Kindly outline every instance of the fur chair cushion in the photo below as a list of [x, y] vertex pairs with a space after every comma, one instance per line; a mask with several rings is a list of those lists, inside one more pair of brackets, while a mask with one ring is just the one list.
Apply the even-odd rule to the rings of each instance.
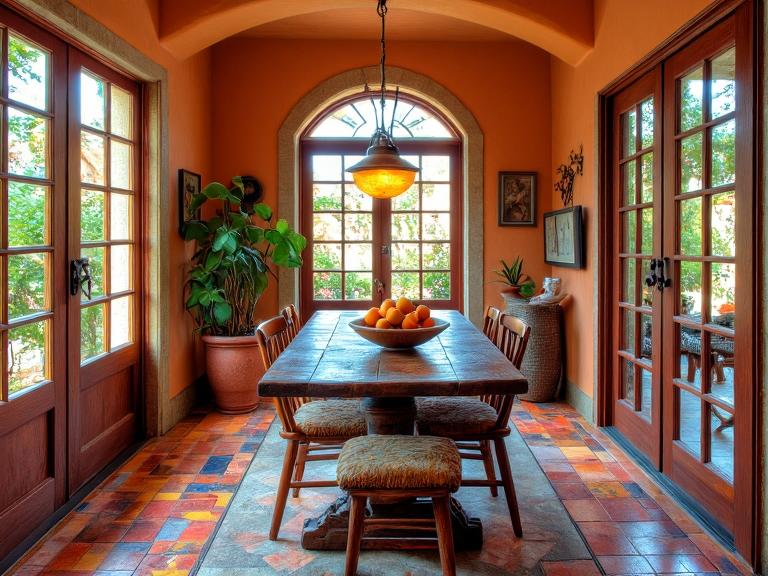
[[301, 406], [294, 414], [294, 419], [298, 430], [309, 436], [322, 437], [351, 437], [364, 435], [368, 432], [364, 415], [361, 411], [359, 402], [354, 402], [338, 399], [311, 401]]
[[458, 450], [453, 441], [446, 438], [422, 436], [372, 435], [350, 439], [344, 444], [337, 465], [337, 479], [341, 488], [345, 490], [362, 489], [416, 489], [445, 488], [453, 492], [459, 489], [461, 478], [461, 460]]
[[417, 403], [417, 423], [420, 434], [429, 434], [454, 438], [468, 435], [489, 433], [495, 429], [498, 416], [495, 409], [485, 402], [475, 397], [432, 397], [419, 399]]

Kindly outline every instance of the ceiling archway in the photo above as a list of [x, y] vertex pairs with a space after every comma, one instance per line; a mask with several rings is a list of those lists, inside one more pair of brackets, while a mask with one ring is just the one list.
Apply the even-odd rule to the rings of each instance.
[[[430, 14], [445, 15], [491, 29], [531, 43], [572, 65], [577, 65], [593, 48], [594, 41], [593, 18], [593, 0], [454, 0], [395, 0], [389, 7]], [[294, 17], [335, 10], [370, 8], [374, 19], [372, 0], [187, 0], [183, 2], [172, 0], [161, 0], [159, 33], [161, 41], [168, 50], [179, 58], [185, 58], [235, 34], [269, 23]]]

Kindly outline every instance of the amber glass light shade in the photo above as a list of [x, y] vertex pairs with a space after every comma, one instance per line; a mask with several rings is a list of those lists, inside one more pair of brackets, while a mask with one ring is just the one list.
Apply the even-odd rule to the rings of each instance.
[[363, 192], [375, 198], [384, 199], [395, 197], [403, 193], [413, 184], [418, 168], [414, 166], [399, 156], [397, 149], [390, 141], [386, 144], [376, 144], [368, 148], [366, 157], [347, 170], [353, 175], [356, 186]]

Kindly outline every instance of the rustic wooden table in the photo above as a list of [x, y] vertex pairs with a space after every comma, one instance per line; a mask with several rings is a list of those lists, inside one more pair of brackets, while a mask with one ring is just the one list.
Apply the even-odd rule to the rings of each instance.
[[[416, 409], [415, 398], [426, 396], [472, 396], [491, 393], [522, 394], [528, 390], [527, 380], [489, 340], [461, 314], [455, 311], [434, 311], [432, 315], [450, 322], [450, 327], [432, 340], [413, 349], [397, 350], [384, 349], [361, 338], [347, 324], [363, 315], [362, 311], [322, 311], [312, 316], [293, 341], [264, 375], [259, 384], [260, 396], [361, 397], [370, 434], [413, 434]], [[305, 521], [302, 545], [308, 549], [344, 549], [346, 543], [347, 507], [345, 498], [340, 498], [321, 517]], [[482, 527], [478, 519], [469, 517], [454, 499], [452, 508], [456, 544], [471, 548], [482, 547]]]

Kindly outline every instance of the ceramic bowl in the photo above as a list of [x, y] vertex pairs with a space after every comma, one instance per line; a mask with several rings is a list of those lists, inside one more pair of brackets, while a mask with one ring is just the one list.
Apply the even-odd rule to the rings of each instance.
[[367, 326], [362, 318], [350, 322], [349, 325], [357, 334], [369, 341], [382, 347], [399, 349], [406, 348], [411, 348], [426, 343], [450, 326], [450, 323], [444, 320], [435, 318], [435, 325], [427, 328], [405, 329], [396, 328], [390, 329], [380, 329]]

